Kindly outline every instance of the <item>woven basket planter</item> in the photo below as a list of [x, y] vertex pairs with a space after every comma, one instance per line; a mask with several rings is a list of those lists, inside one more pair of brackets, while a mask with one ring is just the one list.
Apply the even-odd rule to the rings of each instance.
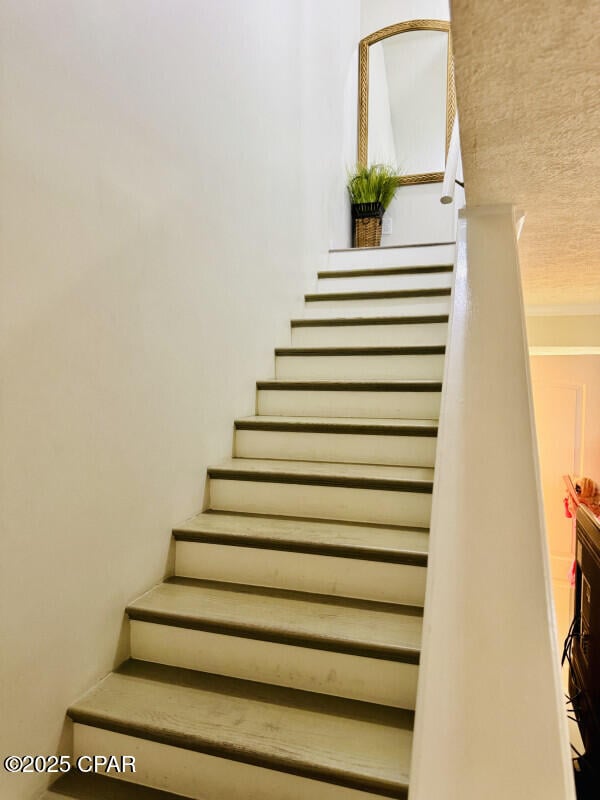
[[379, 247], [381, 242], [382, 224], [382, 218], [384, 213], [384, 209], [382, 203], [365, 203], [361, 204], [352, 204], [351, 208], [353, 228], [353, 247]]

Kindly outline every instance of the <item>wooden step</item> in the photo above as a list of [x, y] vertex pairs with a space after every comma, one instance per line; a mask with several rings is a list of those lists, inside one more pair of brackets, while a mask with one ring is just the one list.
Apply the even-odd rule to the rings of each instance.
[[344, 327], [365, 326], [379, 326], [402, 325], [427, 324], [447, 323], [449, 318], [447, 314], [435, 314], [437, 315], [407, 316], [368, 317], [366, 318], [357, 317], [343, 318], [344, 317], [337, 318], [295, 319], [291, 321], [291, 328], [308, 327], [317, 327], [340, 326]]
[[453, 263], [455, 258], [455, 242], [442, 242], [440, 243], [420, 243], [398, 246], [383, 246], [375, 248], [347, 248], [330, 250], [327, 269], [336, 270], [348, 269], [396, 267], [422, 265], [427, 266], [440, 264]]
[[234, 424], [236, 430], [263, 430], [292, 431], [322, 433], [403, 436], [437, 437], [438, 429], [437, 420], [414, 420], [354, 418], [283, 417], [253, 416], [236, 420]]
[[450, 288], [453, 280], [452, 265], [434, 265], [427, 266], [350, 269], [322, 271], [318, 273], [317, 292], [397, 290]]
[[318, 279], [373, 276], [382, 276], [437, 273], [445, 273], [453, 271], [453, 264], [439, 264], [437, 265], [426, 265], [410, 266], [359, 268], [335, 269], [322, 270], [318, 272]]
[[236, 420], [233, 427], [237, 430], [272, 431], [367, 435], [403, 437], [407, 436], [416, 437], [436, 437], [438, 432], [438, 420], [427, 420], [375, 419], [363, 418], [307, 417], [253, 416]]
[[358, 317], [405, 316], [428, 316], [448, 314], [450, 307], [450, 288], [439, 288], [428, 290], [349, 291], [310, 294], [305, 296], [304, 311], [303, 316], [310, 318]]
[[449, 297], [451, 293], [451, 288], [434, 288], [430, 289], [390, 290], [383, 290], [347, 292], [314, 293], [305, 295], [306, 303], [315, 303], [333, 301], [379, 300], [392, 299], [426, 298], [433, 297]]
[[256, 416], [235, 421], [234, 453], [235, 457], [403, 465], [433, 467], [435, 462], [437, 423], [431, 420], [409, 420], [405, 421], [350, 418]]
[[294, 347], [405, 346], [445, 345], [447, 338], [448, 314], [435, 315], [360, 317], [318, 317], [291, 320], [291, 342]]
[[424, 468], [381, 465], [294, 461], [236, 458], [218, 466], [209, 467], [209, 508], [217, 510], [316, 517], [361, 522], [428, 527], [430, 515], [433, 469]]
[[333, 380], [373, 379], [386, 380], [441, 380], [443, 376], [445, 346], [441, 345], [401, 347], [393, 346], [285, 348], [275, 348], [275, 373], [277, 379], [316, 380], [324, 379]]
[[[348, 800], [360, 800], [362, 793], [403, 799], [407, 794], [413, 719], [411, 712], [151, 664], [129, 661], [71, 707], [68, 714], [75, 723], [74, 754], [93, 746], [92, 752], [125, 752], [122, 748], [136, 747], [137, 761], [143, 768], [136, 779], [157, 788], [171, 787], [174, 792], [198, 800], [223, 800], [227, 797], [272, 800], [285, 795], [286, 800], [316, 797], [334, 800], [346, 797], [345, 793], [329, 792], [329, 785], [357, 790], [347, 795]], [[242, 763], [259, 769], [238, 769]], [[286, 773], [284, 784], [276, 773]]]
[[133, 658], [287, 687], [410, 709], [415, 707], [422, 618], [422, 610], [418, 608], [289, 591], [179, 578], [174, 578], [156, 587], [129, 606], [127, 612], [131, 620], [131, 654]]
[[275, 356], [297, 357], [318, 356], [326, 357], [331, 356], [349, 357], [356, 356], [360, 357], [405, 355], [418, 356], [443, 355], [446, 347], [442, 345], [428, 346], [381, 346], [335, 347], [313, 347], [309, 348], [293, 347], [285, 348], [281, 347], [275, 349]]
[[40, 800], [182, 800], [182, 796], [134, 784], [128, 781], [91, 773], [82, 774], [74, 770], [57, 781], [41, 796]]
[[414, 608], [286, 591], [180, 578], [173, 578], [155, 587], [127, 607], [129, 619], [166, 624], [190, 629], [210, 631], [223, 634], [373, 658], [417, 664], [419, 659], [422, 619], [422, 610]]
[[177, 576], [283, 589], [423, 607], [425, 595], [428, 531], [420, 529], [332, 522], [322, 520], [206, 511], [175, 530], [175, 572]]
[[333, 522], [321, 520], [219, 512], [204, 512], [173, 531], [176, 542], [175, 575], [183, 577], [223, 581], [253, 585], [416, 606], [424, 606], [428, 539], [428, 531], [421, 529]]
[[399, 466], [362, 465], [318, 462], [319, 463], [260, 459], [238, 459], [234, 458], [208, 468], [208, 476], [216, 480], [233, 480], [282, 484], [292, 484], [326, 486], [371, 490], [407, 491], [428, 494], [432, 493], [433, 470], [428, 468], [419, 468]]
[[257, 412], [261, 415], [288, 416], [301, 416], [436, 419], [439, 415], [442, 384], [438, 381], [300, 381], [258, 381]]
[[212, 511], [199, 514], [174, 529], [174, 536], [177, 541], [199, 542], [310, 554], [335, 556], [345, 558], [422, 566], [426, 566], [429, 537], [426, 529], [334, 522], [317, 519], [296, 518], [248, 514], [234, 514]]

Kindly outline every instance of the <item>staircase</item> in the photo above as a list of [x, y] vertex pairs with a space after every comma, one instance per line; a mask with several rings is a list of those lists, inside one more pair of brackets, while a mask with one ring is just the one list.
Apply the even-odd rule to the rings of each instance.
[[136, 756], [136, 773], [110, 777], [68, 774], [42, 796], [47, 800], [173, 800], [177, 797], [211, 800], [358, 800], [407, 797], [424, 599], [433, 472], [454, 253], [452, 245], [332, 252], [328, 269], [318, 275], [317, 292], [306, 296], [304, 317], [291, 322], [291, 347], [275, 350], [276, 379], [257, 383], [257, 415], [235, 422], [234, 458], [208, 470], [208, 509], [175, 530], [176, 574], [128, 606], [131, 629], [131, 658], [69, 709], [74, 725], [74, 754], [124, 754]]

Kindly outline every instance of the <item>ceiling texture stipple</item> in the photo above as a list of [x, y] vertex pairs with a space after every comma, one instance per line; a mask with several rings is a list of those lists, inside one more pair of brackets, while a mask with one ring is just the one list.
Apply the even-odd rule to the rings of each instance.
[[489, 0], [452, 0], [452, 23], [463, 164], [469, 206], [510, 202], [527, 212], [519, 246], [526, 304], [531, 305], [600, 304], [600, 0], [524, 0], [520, 2]]

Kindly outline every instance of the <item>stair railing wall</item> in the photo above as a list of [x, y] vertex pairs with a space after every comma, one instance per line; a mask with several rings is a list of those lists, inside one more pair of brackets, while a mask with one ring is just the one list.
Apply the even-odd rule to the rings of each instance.
[[565, 710], [561, 686], [548, 557], [541, 500], [514, 213], [511, 205], [463, 209], [459, 215], [456, 273], [447, 350], [433, 502], [426, 604], [409, 800], [575, 800]]

